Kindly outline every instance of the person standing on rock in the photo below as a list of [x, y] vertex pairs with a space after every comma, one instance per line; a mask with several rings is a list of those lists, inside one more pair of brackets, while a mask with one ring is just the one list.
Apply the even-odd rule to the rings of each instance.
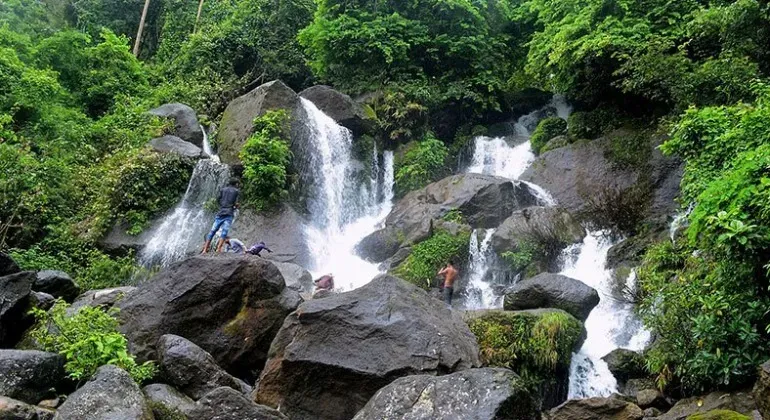
[[443, 294], [444, 300], [451, 308], [451, 304], [453, 293], [453, 286], [456, 279], [459, 273], [455, 267], [453, 261], [450, 260], [447, 265], [438, 272], [438, 275], [444, 275], [443, 290]]
[[214, 222], [210, 231], [206, 236], [204, 245], [201, 254], [206, 253], [209, 249], [213, 238], [219, 230], [221, 235], [216, 247], [217, 254], [221, 252], [233, 221], [238, 202], [240, 191], [237, 187], [238, 181], [236, 178], [231, 178], [226, 186], [221, 189], [217, 199], [220, 209], [216, 215]]

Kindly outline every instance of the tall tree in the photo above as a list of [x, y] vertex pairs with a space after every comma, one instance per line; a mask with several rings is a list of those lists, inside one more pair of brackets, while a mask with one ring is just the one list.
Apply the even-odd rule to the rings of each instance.
[[133, 54], [138, 57], [141, 40], [146, 18], [150, 3], [150, 0], [145, 0], [144, 6], [142, 12], [133, 50]]
[[197, 12], [194, 28], [193, 33], [197, 33], [197, 29], [200, 19], [204, 2], [204, 0], [200, 0]]

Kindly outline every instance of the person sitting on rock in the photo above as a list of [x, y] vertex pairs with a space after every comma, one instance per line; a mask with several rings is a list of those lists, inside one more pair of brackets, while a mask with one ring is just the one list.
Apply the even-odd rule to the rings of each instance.
[[227, 246], [226, 249], [227, 252], [231, 252], [237, 254], [243, 254], [245, 250], [245, 244], [241, 241], [235, 238], [226, 238], [225, 242]]
[[214, 222], [210, 231], [206, 237], [204, 245], [201, 254], [207, 253], [210, 247], [212, 239], [216, 234], [220, 230], [220, 236], [216, 248], [217, 253], [221, 252], [233, 221], [235, 214], [235, 210], [238, 206], [237, 202], [240, 192], [237, 187], [238, 181], [236, 178], [231, 178], [227, 186], [223, 187], [220, 191], [217, 200], [220, 208], [215, 218]]
[[450, 260], [446, 266], [437, 273], [444, 276], [443, 289], [443, 296], [446, 303], [448, 305], [451, 307], [451, 303], [453, 294], [453, 286], [456, 279], [459, 273], [455, 267], [454, 262]]
[[260, 242], [250, 247], [247, 253], [253, 255], [260, 256], [260, 253], [265, 249], [268, 253], [272, 253], [273, 251], [269, 249], [263, 241], [260, 241]]
[[331, 291], [334, 287], [334, 280], [332, 274], [327, 274], [315, 280], [314, 279], [314, 283], [316, 288], [314, 294], [318, 292], [323, 290], [327, 291]]

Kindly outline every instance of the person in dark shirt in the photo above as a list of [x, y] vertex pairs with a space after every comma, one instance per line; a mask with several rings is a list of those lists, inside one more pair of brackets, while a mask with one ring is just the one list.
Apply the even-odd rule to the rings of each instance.
[[223, 247], [235, 215], [235, 210], [238, 206], [237, 202], [240, 192], [237, 186], [238, 180], [235, 178], [231, 178], [228, 185], [220, 190], [217, 200], [220, 209], [216, 215], [214, 222], [210, 231], [206, 236], [203, 248], [202, 253], [208, 252], [213, 238], [219, 230], [221, 235], [216, 247], [216, 252], [221, 252]]
[[269, 253], [270, 253], [274, 252], [268, 248], [265, 243], [266, 242], [260, 242], [258, 243], [249, 248], [247, 252], [248, 254], [260, 256], [260, 253], [264, 250], [265, 250]]

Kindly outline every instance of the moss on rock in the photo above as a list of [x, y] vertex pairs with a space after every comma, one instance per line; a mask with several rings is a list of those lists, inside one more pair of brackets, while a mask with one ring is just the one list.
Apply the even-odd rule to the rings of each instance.
[[536, 154], [540, 153], [542, 148], [552, 139], [558, 136], [565, 134], [567, 129], [567, 121], [558, 117], [550, 117], [544, 119], [540, 122], [530, 138], [531, 145], [533, 150]]
[[686, 418], [688, 420], [751, 420], [751, 417], [729, 410], [713, 410], [705, 413], [692, 415]]
[[413, 246], [412, 251], [405, 261], [393, 270], [392, 274], [424, 289], [428, 289], [439, 268], [450, 260], [454, 260], [456, 264], [462, 265], [467, 258], [467, 250], [470, 239], [470, 230], [466, 228], [461, 228], [454, 234], [447, 230], [437, 229], [431, 237]]

